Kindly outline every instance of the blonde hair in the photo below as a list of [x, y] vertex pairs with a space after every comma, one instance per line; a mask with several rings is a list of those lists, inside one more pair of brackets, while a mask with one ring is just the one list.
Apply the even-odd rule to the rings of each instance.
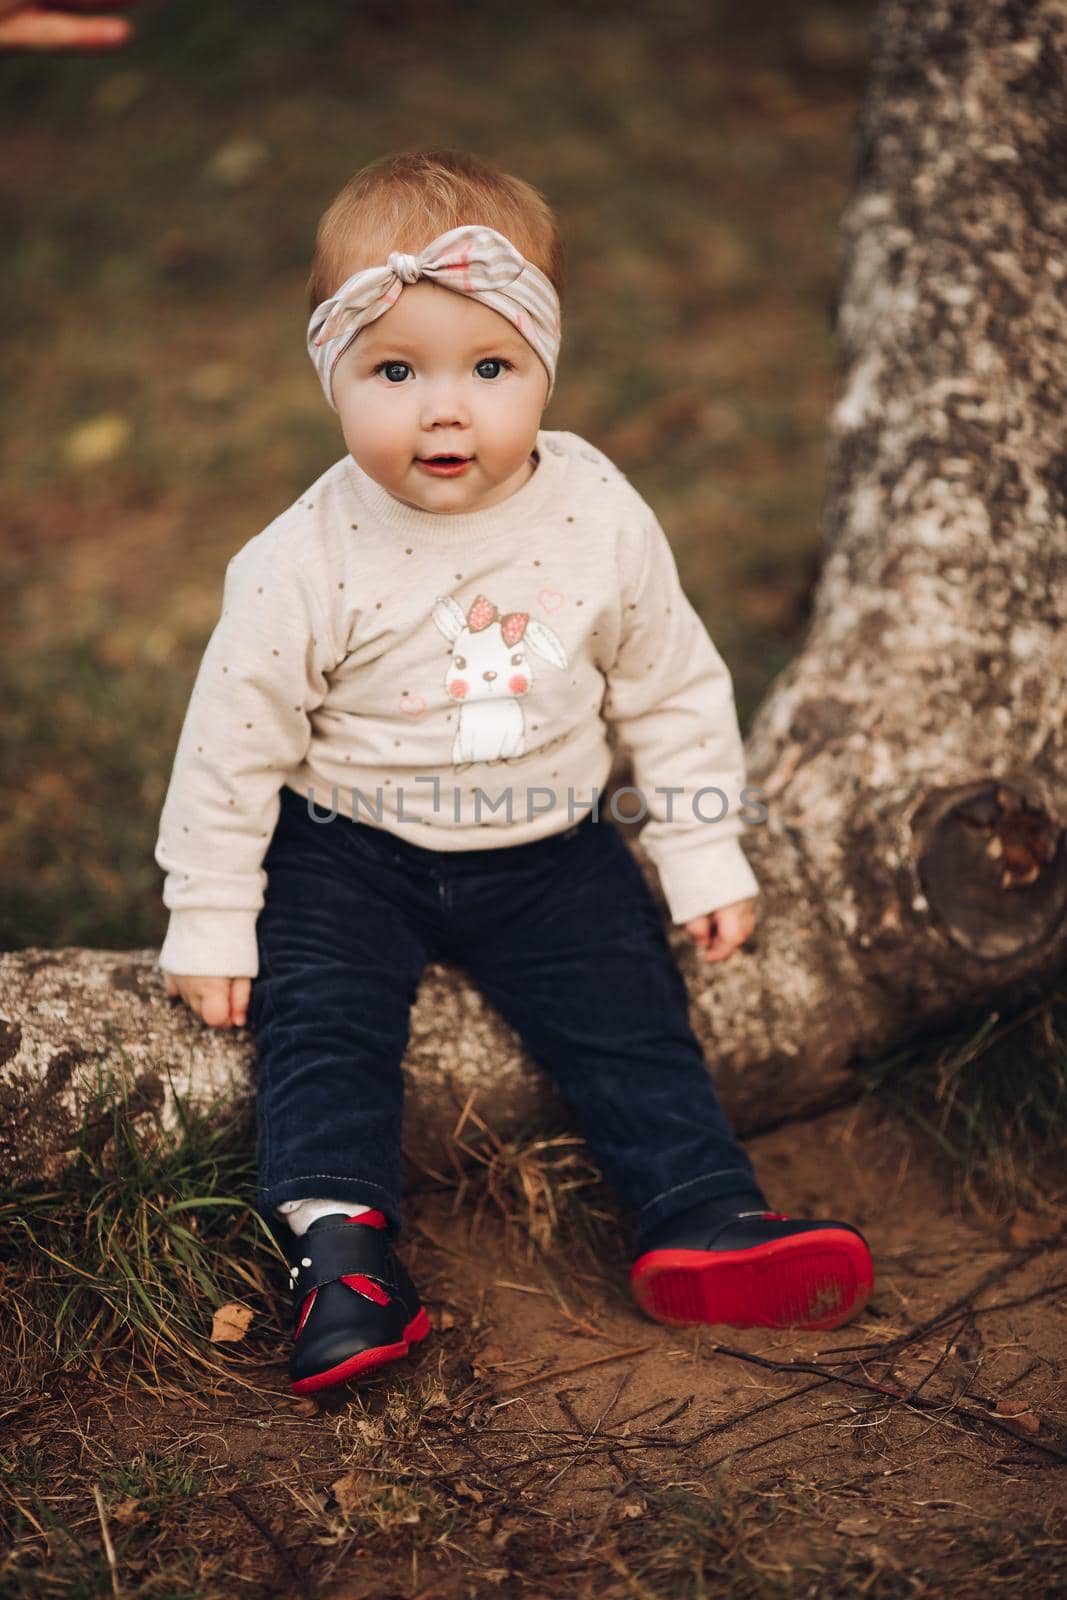
[[320, 219], [308, 283], [310, 311], [332, 295], [351, 273], [385, 262], [391, 250], [419, 253], [437, 235], [464, 224], [480, 224], [497, 229], [546, 275], [562, 297], [563, 253], [556, 220], [546, 198], [528, 182], [499, 171], [473, 155], [449, 149], [401, 153], [382, 157], [354, 174]]

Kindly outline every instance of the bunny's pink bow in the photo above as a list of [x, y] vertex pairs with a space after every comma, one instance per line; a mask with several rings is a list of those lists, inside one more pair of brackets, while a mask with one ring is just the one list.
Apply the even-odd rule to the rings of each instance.
[[405, 286], [422, 278], [482, 302], [505, 317], [529, 343], [547, 369], [551, 397], [561, 333], [559, 297], [546, 275], [527, 260], [501, 232], [478, 225], [463, 225], [439, 236], [416, 255], [393, 250], [384, 266], [366, 268], [349, 277], [331, 298], [321, 303], [311, 316], [307, 336], [308, 349], [330, 405], [335, 407], [331, 380], [337, 361], [363, 328], [384, 314], [396, 301]]
[[529, 617], [528, 613], [513, 612], [500, 616], [498, 608], [483, 595], [478, 595], [472, 603], [467, 613], [466, 624], [471, 633], [482, 631], [494, 622], [499, 621], [503, 638], [509, 646], [513, 646], [523, 637]]

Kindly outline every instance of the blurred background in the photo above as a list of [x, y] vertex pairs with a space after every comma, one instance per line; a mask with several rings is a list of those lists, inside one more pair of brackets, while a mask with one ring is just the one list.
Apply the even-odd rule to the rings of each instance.
[[122, 948], [159, 945], [166, 924], [153, 848], [175, 744], [200, 655], [218, 615], [227, 560], [344, 451], [304, 349], [306, 272], [318, 215], [354, 169], [387, 151], [436, 146], [467, 148], [540, 186], [560, 216], [569, 261], [560, 374], [545, 426], [577, 431], [607, 451], [654, 506], [673, 543], [684, 584], [733, 671], [743, 728], [771, 681], [801, 646], [818, 559], [828, 415], [837, 391], [829, 311], [835, 278], [836, 228], [853, 167], [853, 127], [870, 53], [869, 0], [656, 1], [549, 0], [528, 9], [508, 0], [304, 0], [292, 5], [144, 0], [132, 44], [106, 56], [0, 56], [0, 147], [6, 247], [0, 260], [2, 580], [8, 600], [3, 672], [0, 948], [75, 945]]

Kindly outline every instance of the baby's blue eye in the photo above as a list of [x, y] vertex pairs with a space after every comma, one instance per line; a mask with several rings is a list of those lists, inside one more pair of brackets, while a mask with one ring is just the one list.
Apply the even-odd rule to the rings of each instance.
[[389, 361], [381, 364], [377, 370], [382, 371], [389, 381], [395, 383], [403, 382], [407, 374], [411, 370], [407, 364], [399, 361]]
[[[488, 358], [477, 363], [475, 370], [480, 377], [487, 379], [495, 379], [509, 364], [501, 358]], [[496, 370], [483, 370], [488, 368]]]

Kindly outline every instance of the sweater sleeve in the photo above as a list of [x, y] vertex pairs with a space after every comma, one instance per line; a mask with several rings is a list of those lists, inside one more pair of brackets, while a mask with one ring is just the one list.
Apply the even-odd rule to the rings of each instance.
[[682, 589], [670, 544], [645, 502], [641, 542], [623, 582], [622, 634], [617, 656], [609, 672], [605, 714], [632, 755], [635, 781], [647, 819], [640, 840], [657, 870], [672, 920], [678, 924], [759, 893], [759, 885], [739, 842], [743, 829], [741, 792], [745, 782], [744, 753], [728, 669]]
[[323, 605], [313, 586], [314, 561], [292, 559], [266, 531], [243, 547], [226, 568], [222, 614], [205, 649], [184, 721], [161, 817], [154, 859], [166, 874], [162, 898], [171, 913], [158, 966], [177, 975], [254, 977], [259, 970], [255, 926], [267, 879], [262, 863], [279, 814], [281, 789], [286, 777], [303, 760], [311, 740], [310, 712], [324, 700], [335, 652]]

